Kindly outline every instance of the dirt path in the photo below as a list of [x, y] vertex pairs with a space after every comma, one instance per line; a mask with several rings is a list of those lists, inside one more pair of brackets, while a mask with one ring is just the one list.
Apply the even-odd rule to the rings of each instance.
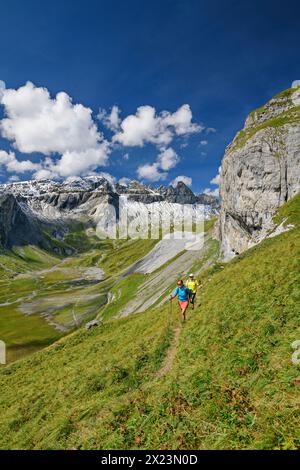
[[182, 323], [180, 323], [180, 324], [176, 326], [173, 332], [174, 332], [174, 336], [171, 344], [168, 350], [163, 364], [161, 368], [157, 373], [157, 377], [160, 378], [164, 376], [171, 370], [177, 351], [179, 343], [180, 335], [182, 328]]

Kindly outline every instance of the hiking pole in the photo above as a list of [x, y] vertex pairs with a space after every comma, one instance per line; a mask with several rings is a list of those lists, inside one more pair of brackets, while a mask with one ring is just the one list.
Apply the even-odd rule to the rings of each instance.
[[170, 305], [169, 309], [168, 324], [168, 328], [169, 330], [170, 326], [172, 318], [172, 298], [170, 298], [169, 301]]

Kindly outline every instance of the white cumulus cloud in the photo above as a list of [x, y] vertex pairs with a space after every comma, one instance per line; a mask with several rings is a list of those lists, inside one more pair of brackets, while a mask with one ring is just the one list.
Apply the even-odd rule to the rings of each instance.
[[[159, 152], [155, 162], [139, 166], [137, 170], [138, 177], [151, 181], [166, 179], [168, 171], [176, 166], [180, 158], [169, 145], [176, 136], [186, 139], [189, 134], [202, 132], [205, 128], [201, 125], [194, 123], [191, 109], [188, 104], [181, 105], [175, 112], [165, 111], [158, 113], [154, 107], [146, 105], [138, 107], [135, 113], [121, 120], [119, 107], [115, 104], [108, 112], [100, 108], [98, 118], [105, 127], [113, 132], [112, 142], [106, 140], [94, 121], [91, 109], [81, 104], [74, 104], [71, 97], [65, 91], [52, 96], [46, 87], [38, 87], [29, 82], [17, 89], [6, 88], [5, 83], [0, 80], [0, 102], [4, 110], [4, 116], [0, 123], [0, 135], [10, 141], [14, 149], [25, 154], [39, 153], [43, 155], [38, 164], [25, 159], [20, 161], [13, 152], [2, 154], [1, 164], [10, 172], [20, 173], [31, 172], [36, 179], [55, 178], [90, 175], [101, 167], [106, 165], [115, 143], [127, 147], [142, 147], [146, 144], [154, 144]], [[128, 160], [129, 154], [124, 154], [124, 160]]]
[[139, 178], [148, 180], [153, 182], [166, 179], [168, 171], [176, 166], [180, 159], [176, 152], [171, 148], [162, 148], [156, 160], [153, 164], [145, 164], [138, 167], [137, 172]]
[[14, 183], [20, 181], [20, 180], [19, 176], [15, 175], [13, 175], [9, 177], [8, 180], [10, 183]]
[[138, 176], [140, 179], [144, 179], [152, 182], [156, 182], [161, 180], [165, 180], [167, 176], [167, 173], [160, 172], [159, 169], [157, 162], [152, 164], [146, 164], [139, 167], [138, 166], [137, 172]]
[[192, 123], [192, 112], [189, 105], [185, 104], [180, 107], [176, 112], [172, 113], [168, 111], [164, 111], [157, 115], [154, 107], [147, 105], [138, 107], [135, 114], [127, 116], [120, 124], [120, 131], [114, 136], [113, 140], [120, 143], [125, 146], [143, 146], [147, 143], [151, 143], [160, 146], [167, 146], [172, 140], [175, 135], [181, 136], [202, 131], [205, 128], [200, 125]]
[[160, 119], [156, 117], [155, 107], [147, 106], [142, 106], [137, 109], [136, 114], [127, 116], [121, 123], [121, 131], [114, 136], [114, 141], [118, 142], [126, 146], [138, 146], [142, 147], [145, 143], [163, 144], [167, 145], [171, 140], [172, 136], [170, 131], [161, 127]]
[[220, 182], [220, 179], [221, 165], [218, 170], [218, 172], [216, 176], [210, 181], [210, 184], [219, 186]]
[[[210, 195], [214, 196], [219, 197], [219, 187], [215, 188], [217, 189], [205, 188], [203, 191], [204, 194]], [[221, 165], [218, 169], [218, 171], [217, 175], [213, 178], [211, 179], [210, 184], [212, 185], [219, 186], [220, 184], [220, 179]]]
[[217, 188], [213, 190], [209, 188], [205, 188], [203, 191], [203, 193], [209, 195], [217, 197], [219, 197], [219, 188]]
[[76, 176], [85, 176], [89, 174], [99, 166], [105, 165], [107, 161], [108, 152], [109, 152], [108, 146], [104, 144], [104, 143], [96, 148], [89, 148], [81, 152], [71, 151], [66, 151], [59, 160], [55, 162], [53, 161], [48, 167], [53, 173], [63, 177]]
[[34, 163], [29, 160], [18, 160], [16, 157], [14, 152], [8, 152], [1, 150], [0, 153], [0, 168], [1, 166], [5, 168], [7, 172], [12, 173], [22, 173], [35, 171], [39, 169], [40, 169], [40, 164]]
[[117, 105], [114, 105], [109, 113], [104, 109], [99, 108], [99, 112], [97, 117], [104, 125], [104, 126], [113, 131], [118, 131], [121, 121], [119, 115], [121, 111]]
[[17, 149], [24, 153], [40, 152], [47, 155], [54, 152], [63, 153], [67, 151], [83, 151], [89, 148], [96, 148], [102, 138], [98, 131], [96, 126], [91, 117], [92, 111], [80, 104], [73, 105], [70, 97], [64, 92], [59, 92], [53, 100], [47, 89], [35, 87], [30, 81], [26, 85], [16, 90], [12, 89], [5, 89], [2, 101], [7, 117], [2, 120], [0, 126], [3, 137], [13, 141]]
[[182, 182], [188, 186], [192, 186], [192, 178], [187, 176], [181, 175], [179, 176], [178, 176], [169, 184], [171, 185], [175, 188], [179, 182]]
[[53, 179], [58, 177], [59, 175], [54, 173], [51, 169], [41, 168], [42, 169], [38, 169], [33, 175], [33, 179], [40, 180]]
[[2, 102], [5, 112], [5, 117], [0, 123], [0, 130], [3, 137], [13, 142], [14, 147], [23, 153], [39, 152], [45, 155], [60, 154], [61, 158], [57, 161], [47, 165], [47, 168], [43, 168], [48, 175], [52, 172], [52, 176], [66, 176], [83, 174], [107, 163], [109, 151], [109, 146], [98, 129], [92, 118], [92, 110], [80, 104], [73, 104], [71, 98], [64, 92], [58, 93], [55, 98], [51, 98], [49, 91], [45, 88], [35, 86], [30, 82], [16, 90], [7, 88], [3, 92]]
[[190, 106], [187, 104], [183, 104], [176, 112], [172, 113], [166, 111], [162, 112], [161, 118], [164, 126], [173, 126], [177, 135], [186, 135], [192, 133], [197, 133], [203, 131], [204, 127], [198, 124], [192, 122], [192, 112]]
[[162, 149], [159, 155], [158, 156], [157, 163], [160, 169], [167, 171], [171, 169], [176, 166], [176, 165], [179, 161], [179, 157], [175, 151], [171, 148], [166, 148], [168, 149]]
[[293, 81], [291, 86], [293, 87], [291, 88], [294, 88], [300, 85], [300, 80], [297, 80]]
[[119, 184], [124, 186], [128, 186], [129, 182], [131, 181], [130, 179], [126, 177], [122, 177], [118, 182]]

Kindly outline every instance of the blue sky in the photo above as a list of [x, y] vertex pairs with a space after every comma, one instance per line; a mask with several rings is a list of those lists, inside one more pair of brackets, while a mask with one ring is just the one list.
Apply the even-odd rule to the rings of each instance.
[[[29, 81], [37, 87], [44, 87], [50, 93], [49, 97], [44, 96], [43, 110], [54, 106], [50, 123], [74, 119], [74, 129], [65, 130], [65, 136], [83, 128], [82, 145], [75, 139], [76, 143], [61, 142], [60, 128], [52, 132], [45, 144], [48, 121], [39, 122], [39, 128], [28, 114], [34, 111], [36, 104], [36, 87], [31, 92], [33, 102], [26, 109], [26, 125], [20, 130], [23, 120], [12, 117], [2, 132], [0, 143], [0, 180], [4, 182], [9, 178], [27, 179], [37, 174], [38, 165], [48, 159], [42, 166], [63, 177], [69, 176], [73, 167], [76, 174], [86, 174], [90, 171], [106, 171], [117, 178], [157, 177], [153, 184], [167, 184], [180, 174], [192, 178], [192, 189], [197, 192], [207, 188], [216, 189], [210, 182], [217, 172], [226, 146], [242, 126], [248, 112], [261, 105], [300, 77], [299, 45], [300, 41], [300, 4], [297, 0], [277, 1], [241, 1], [161, 0], [127, 1], [107, 0], [21, 1], [1, 1], [0, 56], [0, 79], [4, 81], [7, 89], [18, 90]], [[127, 116], [136, 115], [137, 108], [148, 105], [155, 109], [155, 125], [161, 129], [146, 137], [131, 140], [131, 145], [121, 126]], [[92, 116], [78, 116], [73, 108], [60, 121], [54, 101], [57, 93], [66, 92], [76, 102], [93, 111]], [[99, 108], [107, 110], [108, 117], [113, 104], [121, 110], [117, 124], [118, 129], [107, 129], [97, 118]], [[16, 116], [21, 104], [11, 97], [1, 106], [0, 117], [10, 112]], [[185, 104], [189, 105], [193, 121], [188, 121], [188, 113], [184, 113], [185, 128], [180, 130], [176, 113]], [[80, 159], [92, 162], [88, 167], [80, 164]], [[167, 120], [162, 116], [161, 111], [168, 111]], [[102, 137], [91, 135], [96, 132], [104, 133]], [[32, 133], [28, 125], [36, 125]], [[29, 168], [32, 161], [36, 169]], [[146, 166], [146, 171], [136, 171]], [[22, 159], [27, 163], [20, 167]]]

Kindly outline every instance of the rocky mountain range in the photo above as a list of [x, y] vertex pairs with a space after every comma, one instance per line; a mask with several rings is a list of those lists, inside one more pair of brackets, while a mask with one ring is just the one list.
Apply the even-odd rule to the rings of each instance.
[[[204, 208], [203, 217], [207, 218], [218, 213], [219, 203], [215, 197], [204, 194], [196, 196], [183, 182], [179, 182], [175, 188], [162, 186], [158, 188], [144, 185], [136, 181], [130, 181], [128, 185], [114, 184], [101, 176], [92, 176], [83, 178], [75, 178], [61, 182], [48, 180], [21, 182], [0, 185], [0, 247], [9, 248], [15, 245], [30, 244], [36, 244], [48, 249], [52, 247], [48, 237], [61, 240], [74, 228], [74, 224], [82, 223], [85, 227], [96, 226], [109, 204], [115, 206], [117, 217], [120, 197], [129, 206], [133, 206], [133, 214], [142, 213], [151, 205], [160, 215], [164, 211], [170, 212], [173, 210], [178, 211], [177, 206], [188, 205], [194, 210], [196, 205], [201, 204]], [[195, 217], [199, 216], [195, 209]]]
[[[103, 216], [109, 204], [114, 206], [118, 217], [120, 198], [131, 211], [131, 217], [140, 219], [154, 207], [160, 217], [173, 212], [180, 213], [179, 207], [185, 205], [190, 207], [194, 220], [201, 218], [207, 219], [220, 212], [217, 230], [224, 258], [228, 259], [254, 245], [270, 234], [274, 228], [273, 216], [279, 207], [300, 191], [300, 85], [280, 93], [265, 105], [254, 111], [247, 118], [244, 126], [227, 148], [221, 165], [220, 182], [220, 201], [215, 197], [204, 194], [196, 195], [183, 182], [179, 182], [176, 187], [170, 186], [155, 187], [131, 180], [128, 184], [113, 183], [102, 176], [93, 176], [69, 179], [65, 181], [52, 181], [48, 180], [20, 182], [0, 185], [0, 247], [9, 248], [15, 245], [35, 244], [47, 249], [53, 249], [53, 240], [63, 241], [66, 235], [80, 224], [85, 227], [96, 226]], [[195, 209], [200, 203], [204, 209], [202, 213]], [[55, 246], [55, 250], [61, 249]]]
[[268, 235], [274, 229], [273, 216], [277, 209], [300, 191], [300, 86], [287, 90], [274, 97], [265, 105], [253, 112], [247, 117], [244, 128], [238, 133], [231, 144], [227, 148], [222, 162], [220, 183], [221, 208], [219, 226], [219, 235], [221, 242], [221, 248], [225, 258], [229, 258], [243, 251], [257, 243]]

